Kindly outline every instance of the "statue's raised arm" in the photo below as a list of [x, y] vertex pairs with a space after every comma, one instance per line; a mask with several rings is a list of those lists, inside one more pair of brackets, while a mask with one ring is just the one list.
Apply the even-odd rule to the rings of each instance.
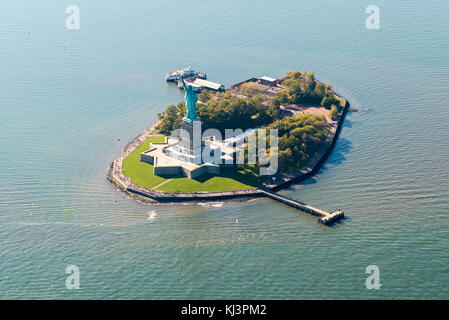
[[186, 85], [184, 81], [183, 76], [180, 76], [180, 80], [181, 80], [184, 87], [185, 89]]

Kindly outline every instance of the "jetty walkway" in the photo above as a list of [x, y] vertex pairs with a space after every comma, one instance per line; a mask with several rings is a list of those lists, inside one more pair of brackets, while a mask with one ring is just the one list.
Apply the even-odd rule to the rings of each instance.
[[335, 210], [331, 212], [328, 212], [306, 204], [303, 202], [296, 200], [290, 198], [265, 189], [261, 189], [262, 193], [266, 196], [272, 199], [298, 209], [305, 212], [309, 213], [318, 217], [318, 222], [322, 223], [326, 225], [330, 224], [344, 217], [344, 210]]

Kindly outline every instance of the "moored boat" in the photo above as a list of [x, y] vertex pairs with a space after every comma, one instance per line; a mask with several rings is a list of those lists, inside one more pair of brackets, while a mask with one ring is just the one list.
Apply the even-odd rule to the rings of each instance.
[[195, 76], [196, 74], [194, 70], [190, 67], [187, 68], [168, 73], [165, 76], [166, 81], [171, 81], [173, 82], [179, 80], [181, 76], [185, 78], [188, 77]]

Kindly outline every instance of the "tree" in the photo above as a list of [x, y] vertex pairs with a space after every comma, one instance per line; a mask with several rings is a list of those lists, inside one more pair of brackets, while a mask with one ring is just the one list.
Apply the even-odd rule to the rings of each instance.
[[158, 114], [158, 117], [160, 121], [158, 125], [155, 129], [158, 132], [165, 134], [170, 134], [173, 130], [178, 128], [182, 118], [185, 114], [185, 102], [181, 102], [176, 106], [173, 104], [169, 105], [162, 113]]
[[[278, 108], [273, 108], [270, 104], [266, 103], [263, 96], [257, 94], [249, 99], [242, 99], [224, 95], [219, 99], [211, 99], [206, 103], [196, 104], [197, 114], [203, 124], [203, 130], [210, 128], [215, 128], [224, 133], [225, 129], [235, 129], [239, 128], [244, 130], [263, 126], [273, 122], [278, 117], [279, 113]], [[169, 133], [174, 129], [178, 128], [183, 116], [185, 115], [185, 104], [182, 102], [175, 106], [170, 104], [159, 116], [160, 122], [156, 129], [160, 133]]]
[[321, 83], [317, 83], [315, 87], [315, 93], [320, 96], [324, 96], [324, 94], [325, 94], [327, 90], [326, 91], [326, 87], [325, 85]]
[[[319, 148], [321, 144], [326, 138], [329, 131], [329, 125], [324, 117], [311, 114], [301, 114], [294, 117], [288, 117], [277, 121], [265, 127], [267, 134], [267, 142], [270, 129], [278, 129], [278, 173], [282, 175], [294, 172], [304, 167]], [[245, 165], [248, 170], [256, 170], [260, 165], [259, 163], [255, 165]]]
[[334, 120], [337, 120], [339, 113], [338, 115], [338, 110], [337, 106], [333, 104], [331, 107], [330, 111], [329, 112], [329, 117]]
[[286, 74], [291, 78], [298, 79], [302, 76], [302, 73], [298, 71], [291, 71]]
[[203, 90], [199, 95], [198, 93], [198, 98], [200, 102], [206, 103], [214, 96], [212, 92], [208, 90]]
[[301, 73], [298, 71], [288, 72], [289, 77], [281, 84], [286, 88], [278, 93], [273, 98], [275, 104], [279, 103], [284, 104], [290, 103], [295, 104], [302, 104], [304, 103], [320, 105], [330, 110], [332, 104], [338, 105], [339, 104], [335, 97], [335, 95], [331, 90], [331, 85], [325, 85], [315, 80], [314, 72], [307, 72]]
[[330, 93], [327, 93], [323, 98], [321, 102], [321, 106], [325, 107], [327, 109], [331, 109], [331, 106], [334, 105], [340, 104], [340, 102], [336, 99], [334, 95]]

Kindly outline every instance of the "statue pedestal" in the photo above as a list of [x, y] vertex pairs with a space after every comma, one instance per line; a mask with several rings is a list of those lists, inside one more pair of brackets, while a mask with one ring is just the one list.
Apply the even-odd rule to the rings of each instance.
[[201, 121], [197, 120], [193, 121], [187, 118], [183, 118], [180, 125], [180, 142], [173, 146], [173, 151], [170, 156], [179, 160], [183, 161], [197, 164], [201, 164], [202, 140]]

